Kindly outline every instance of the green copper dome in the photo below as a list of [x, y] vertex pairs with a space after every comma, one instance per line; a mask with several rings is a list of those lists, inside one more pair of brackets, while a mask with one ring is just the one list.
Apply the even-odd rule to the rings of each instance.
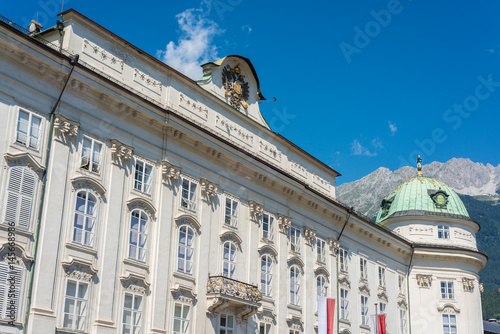
[[459, 197], [451, 188], [441, 181], [434, 178], [426, 177], [422, 176], [421, 171], [420, 165], [418, 176], [408, 179], [383, 200], [375, 222], [380, 223], [385, 220], [392, 217], [415, 215], [421, 215], [464, 218], [470, 220], [468, 213], [463, 203]]

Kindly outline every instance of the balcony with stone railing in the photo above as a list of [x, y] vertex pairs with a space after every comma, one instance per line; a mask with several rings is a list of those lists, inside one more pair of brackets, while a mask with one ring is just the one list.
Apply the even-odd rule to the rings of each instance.
[[257, 286], [242, 282], [223, 276], [209, 276], [207, 287], [208, 310], [213, 313], [218, 313], [230, 307], [235, 313], [236, 317], [246, 319], [256, 313], [259, 307], [261, 306], [262, 294]]

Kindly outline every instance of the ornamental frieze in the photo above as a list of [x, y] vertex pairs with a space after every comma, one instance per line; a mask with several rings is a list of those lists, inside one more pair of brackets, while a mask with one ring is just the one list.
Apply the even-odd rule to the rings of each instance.
[[200, 179], [200, 184], [201, 192], [204, 198], [207, 202], [212, 202], [212, 201], [217, 195], [218, 189], [218, 185], [206, 179]]
[[249, 208], [250, 218], [254, 221], [258, 222], [262, 216], [263, 212], [263, 206], [253, 201], [249, 201], [248, 204], [249, 204]]
[[166, 161], [162, 161], [162, 169], [163, 183], [165, 184], [172, 185], [179, 179], [181, 172], [182, 168], [180, 167], [175, 166]]
[[122, 143], [117, 140], [111, 140], [111, 146], [110, 150], [112, 158], [112, 162], [120, 166], [123, 166], [131, 160], [133, 152], [133, 147], [126, 145]]
[[70, 120], [59, 114], [55, 116], [54, 123], [54, 130], [57, 138], [64, 142], [68, 140], [77, 136], [79, 127], [79, 123]]
[[282, 214], [278, 214], [277, 219], [278, 225], [281, 233], [287, 234], [288, 230], [290, 227], [292, 218], [286, 216]]
[[312, 246], [317, 234], [316, 230], [313, 229], [309, 227], [305, 226], [304, 229], [304, 237], [306, 241], [306, 243], [310, 246]]
[[428, 275], [418, 274], [416, 276], [417, 283], [420, 288], [430, 288], [432, 284], [432, 275]]

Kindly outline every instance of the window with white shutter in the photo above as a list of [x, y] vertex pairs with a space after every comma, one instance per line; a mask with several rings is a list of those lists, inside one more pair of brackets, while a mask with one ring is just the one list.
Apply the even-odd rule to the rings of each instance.
[[7, 192], [4, 217], [4, 222], [9, 223], [13, 222], [17, 226], [28, 229], [30, 225], [31, 212], [33, 199], [35, 190], [36, 178], [32, 171], [25, 167], [16, 166], [10, 168], [7, 186]]
[[10, 320], [8, 321], [13, 321], [17, 320], [19, 312], [19, 302], [23, 270], [21, 266], [15, 265], [10, 265], [4, 262], [0, 262], [0, 318]]

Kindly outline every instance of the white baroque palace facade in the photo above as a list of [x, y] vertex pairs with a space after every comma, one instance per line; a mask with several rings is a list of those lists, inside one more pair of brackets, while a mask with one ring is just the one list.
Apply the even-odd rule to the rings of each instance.
[[[0, 154], [3, 166], [0, 170], [1, 200], [0, 243], [0, 333], [12, 333], [314, 333], [317, 329], [316, 296], [335, 297], [337, 333], [370, 333], [369, 315], [386, 313], [388, 333], [482, 333], [479, 273], [488, 258], [476, 248], [475, 233], [480, 229], [456, 203], [453, 190], [436, 186], [436, 180], [418, 178], [385, 199], [376, 224], [335, 200], [335, 178], [341, 175], [271, 130], [259, 110], [259, 101], [264, 99], [254, 67], [248, 59], [233, 55], [203, 66], [204, 78], [196, 83], [72, 9], [59, 15], [63, 21], [41, 33], [33, 22], [30, 33], [3, 19], [0, 23]], [[419, 204], [405, 208], [412, 193], [403, 193], [410, 185], [430, 198], [428, 211]]]

